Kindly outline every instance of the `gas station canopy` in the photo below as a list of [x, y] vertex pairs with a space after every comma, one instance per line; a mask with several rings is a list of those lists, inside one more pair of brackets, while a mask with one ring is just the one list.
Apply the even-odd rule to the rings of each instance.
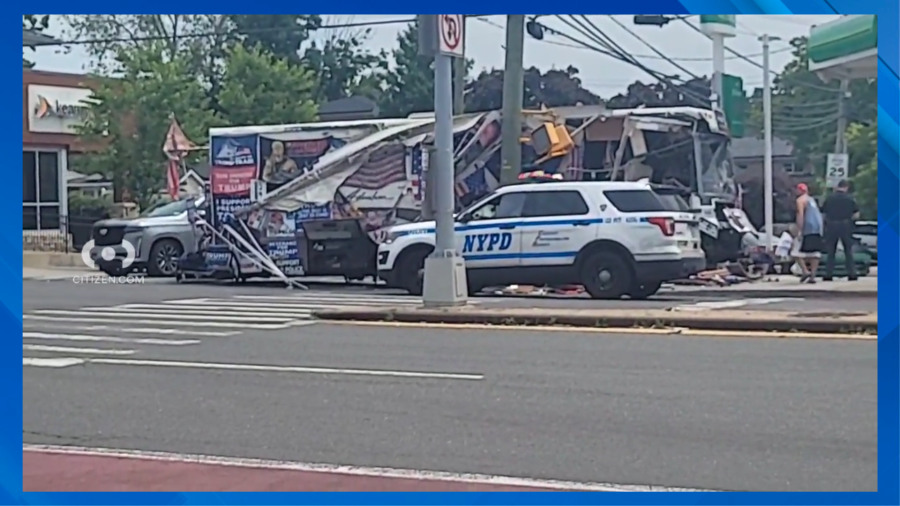
[[824, 80], [839, 79], [864, 79], [877, 77], [877, 15], [848, 15], [834, 21], [812, 28], [808, 42], [809, 70], [814, 71]]

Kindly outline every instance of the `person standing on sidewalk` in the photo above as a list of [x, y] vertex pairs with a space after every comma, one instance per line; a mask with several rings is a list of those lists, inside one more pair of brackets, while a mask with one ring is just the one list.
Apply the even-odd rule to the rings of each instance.
[[849, 192], [850, 186], [848, 180], [841, 180], [835, 190], [826, 200], [822, 207], [822, 213], [824, 217], [824, 251], [828, 255], [824, 280], [829, 281], [833, 279], [837, 244], [840, 240], [844, 252], [845, 266], [850, 281], [857, 280], [853, 255], [853, 235], [855, 219], [859, 216], [859, 208], [857, 202]]
[[817, 272], [823, 248], [823, 219], [815, 199], [808, 195], [808, 185], [801, 183], [796, 186], [799, 194], [796, 200], [796, 221], [799, 243], [797, 256], [803, 272], [800, 282], [816, 283]]

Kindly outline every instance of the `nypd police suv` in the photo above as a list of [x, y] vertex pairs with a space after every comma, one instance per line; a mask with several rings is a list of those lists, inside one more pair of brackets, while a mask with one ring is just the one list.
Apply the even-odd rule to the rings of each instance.
[[[470, 293], [476, 293], [486, 287], [513, 284], [551, 285], [581, 284], [594, 299], [615, 299], [626, 295], [632, 298], [645, 298], [656, 293], [663, 282], [686, 277], [705, 269], [705, 256], [701, 246], [698, 220], [679, 196], [658, 194], [658, 188], [646, 182], [606, 182], [553, 181], [512, 185], [501, 188], [456, 215], [457, 246], [465, 259]], [[424, 259], [435, 249], [435, 222], [419, 222], [392, 227], [378, 250], [378, 274], [390, 286], [402, 288], [413, 294], [421, 294]]]

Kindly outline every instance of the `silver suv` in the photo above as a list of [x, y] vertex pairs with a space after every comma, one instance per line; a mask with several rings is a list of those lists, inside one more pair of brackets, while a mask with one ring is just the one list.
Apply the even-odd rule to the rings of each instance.
[[[194, 209], [202, 217], [206, 213], [203, 209], [204, 197], [162, 203], [150, 208], [135, 219], [115, 219], [101, 220], [94, 224], [92, 232], [93, 245], [90, 251], [90, 257], [101, 271], [111, 276], [122, 276], [136, 270], [145, 270], [149, 276], [160, 277], [175, 276], [177, 261], [185, 251], [191, 252], [196, 249], [196, 238], [194, 229], [188, 220], [188, 211]], [[128, 257], [132, 254], [129, 250], [133, 250], [133, 261], [128, 265], [123, 265]], [[108, 251], [104, 258], [103, 251], [111, 249], [115, 254], [111, 259]]]

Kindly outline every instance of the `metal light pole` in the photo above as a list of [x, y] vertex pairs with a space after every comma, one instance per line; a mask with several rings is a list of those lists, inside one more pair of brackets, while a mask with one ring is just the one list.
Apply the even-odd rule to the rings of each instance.
[[425, 260], [423, 302], [428, 307], [440, 307], [465, 305], [468, 293], [464, 260], [457, 250], [453, 214], [454, 207], [453, 132], [453, 112], [452, 67], [454, 58], [463, 58], [464, 30], [462, 15], [419, 15], [420, 52], [434, 55], [434, 106], [435, 110], [434, 145], [434, 183], [435, 251]]
[[515, 184], [521, 171], [521, 146], [520, 142], [522, 126], [522, 105], [524, 89], [524, 78], [523, 59], [524, 51], [525, 15], [507, 15], [505, 61], [502, 102], [502, 114], [501, 167], [500, 181], [501, 185]]
[[772, 98], [770, 64], [770, 41], [778, 39], [771, 38], [767, 35], [763, 35], [760, 39], [762, 43], [763, 61], [763, 101], [764, 125], [764, 217], [767, 251], [772, 251], [773, 245], [774, 224], [773, 193], [773, 144], [772, 121]]

